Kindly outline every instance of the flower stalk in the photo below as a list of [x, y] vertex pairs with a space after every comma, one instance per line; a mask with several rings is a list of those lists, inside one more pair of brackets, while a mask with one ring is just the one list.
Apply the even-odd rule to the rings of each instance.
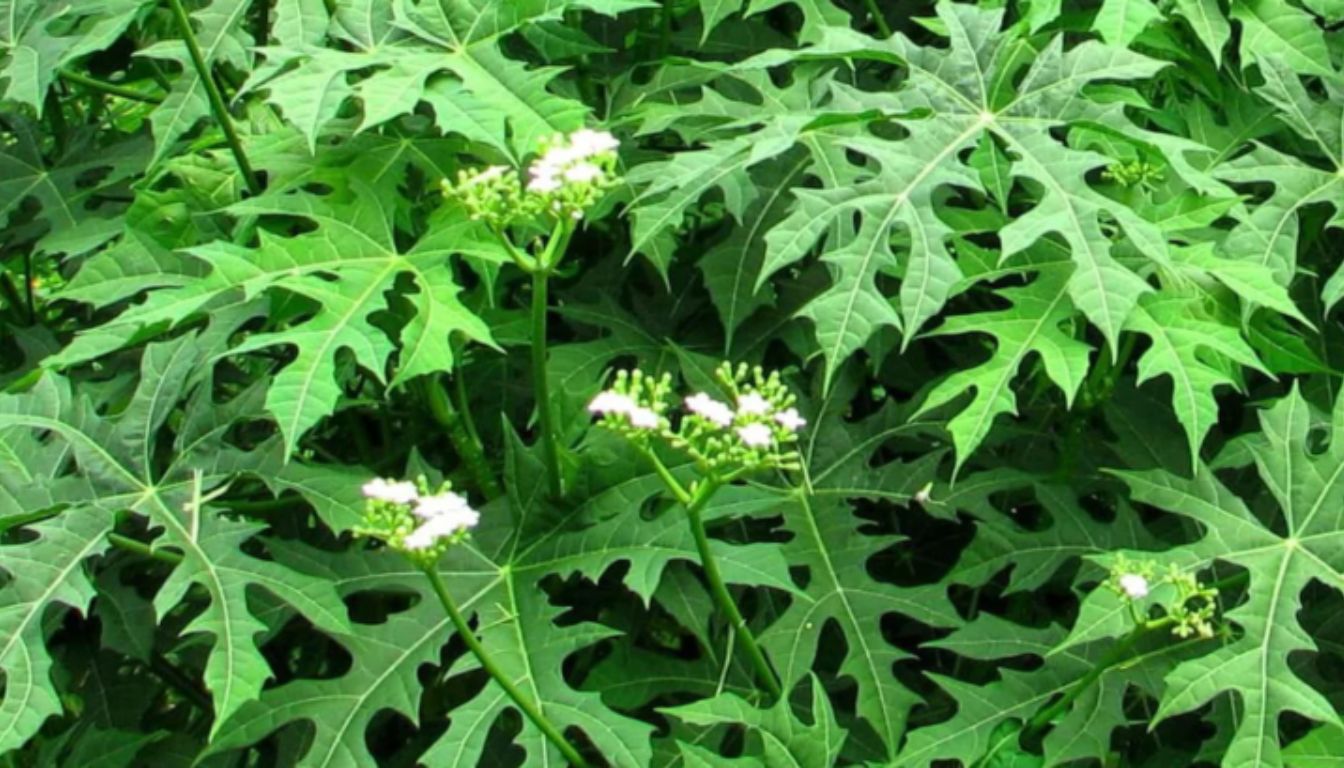
[[546, 368], [547, 360], [547, 326], [549, 306], [548, 295], [549, 272], [544, 268], [539, 268], [532, 273], [531, 322], [532, 329], [531, 352], [533, 384], [543, 458], [546, 468], [548, 493], [553, 500], [563, 497], [563, 486], [554, 413], [552, 409]]
[[[626, 437], [649, 462], [671, 495], [684, 507], [713, 603], [731, 626], [730, 649], [739, 637], [759, 683], [774, 702], [783, 697], [783, 687], [726, 585], [705, 526], [703, 512], [717, 491], [748, 474], [768, 470], [800, 470], [801, 460], [794, 448], [798, 431], [807, 424], [795, 406], [795, 398], [776, 374], [724, 363], [716, 372], [716, 379], [733, 401], [733, 406], [701, 391], [683, 398], [684, 411], [674, 425], [668, 401], [672, 387], [670, 376], [654, 377], [637, 370], [618, 372], [611, 387], [594, 397], [587, 409], [601, 419], [601, 425]], [[658, 441], [691, 457], [700, 478], [684, 487], [660, 459], [653, 445]]]
[[720, 486], [715, 481], [705, 481], [685, 506], [688, 522], [695, 541], [699, 558], [715, 605], [728, 619], [734, 638], [740, 638], [742, 647], [746, 652], [759, 681], [765, 688], [772, 702], [777, 701], [782, 697], [782, 686], [753, 633], [737, 606], [723, 579], [717, 560], [712, 550], [703, 519], [703, 510]]
[[427, 564], [421, 567], [443, 608], [455, 627], [458, 634], [483, 668], [523, 713], [561, 753], [570, 764], [579, 768], [588, 768], [589, 764], [563, 734], [535, 704], [519, 690], [495, 662], [480, 641], [452, 598], [441, 576], [433, 564]]
[[[617, 140], [609, 133], [583, 128], [567, 136], [553, 136], [523, 175], [502, 164], [459, 173], [456, 180], [443, 180], [443, 195], [461, 205], [472, 220], [482, 222], [514, 264], [532, 279], [530, 315], [531, 333], [530, 356], [539, 435], [550, 498], [561, 499], [565, 491], [558, 432], [546, 372], [550, 278], [564, 259], [571, 237], [587, 211], [616, 183], [615, 175]], [[516, 233], [539, 227], [550, 230], [548, 237], [519, 244]]]

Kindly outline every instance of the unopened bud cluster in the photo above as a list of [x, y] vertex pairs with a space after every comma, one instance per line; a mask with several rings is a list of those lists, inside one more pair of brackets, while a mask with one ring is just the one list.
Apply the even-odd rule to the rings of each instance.
[[501, 232], [515, 223], [547, 218], [578, 220], [615, 184], [618, 141], [608, 132], [581, 129], [567, 136], [557, 135], [545, 141], [540, 154], [523, 176], [507, 166], [490, 166], [482, 170], [460, 171], [455, 181], [443, 180], [444, 196], [460, 201], [474, 220], [483, 220]]
[[[1173, 634], [1183, 639], [1191, 637], [1212, 638], [1215, 632], [1214, 619], [1216, 615], [1218, 589], [1200, 584], [1195, 575], [1170, 564], [1162, 571], [1154, 561], [1132, 562], [1121, 556], [1115, 562], [1106, 585], [1124, 599], [1135, 605], [1153, 596], [1171, 622]], [[1159, 587], [1168, 585], [1173, 589], [1159, 591]]]
[[1161, 167], [1144, 161], [1135, 160], [1130, 162], [1114, 163], [1101, 173], [1106, 180], [1113, 181], [1126, 187], [1143, 186], [1149, 186], [1162, 182], [1164, 177]]
[[792, 470], [799, 469], [799, 457], [794, 448], [799, 430], [807, 424], [795, 407], [796, 398], [781, 381], [777, 372], [766, 375], [760, 367], [733, 366], [724, 362], [715, 374], [728, 398], [726, 402], [702, 391], [683, 397], [682, 408], [674, 425], [669, 404], [672, 387], [670, 376], [654, 378], [638, 371], [618, 373], [611, 387], [595, 396], [588, 411], [601, 418], [601, 424], [644, 446], [658, 439], [689, 455], [706, 475], [714, 477], [773, 468]]
[[471, 507], [466, 498], [451, 491], [449, 483], [444, 483], [436, 492], [430, 493], [426, 478], [421, 476], [414, 482], [375, 478], [361, 487], [367, 503], [363, 520], [353, 531], [358, 536], [379, 539], [395, 550], [403, 553], [422, 566], [434, 564], [449, 547], [462, 541], [479, 521], [479, 513]]

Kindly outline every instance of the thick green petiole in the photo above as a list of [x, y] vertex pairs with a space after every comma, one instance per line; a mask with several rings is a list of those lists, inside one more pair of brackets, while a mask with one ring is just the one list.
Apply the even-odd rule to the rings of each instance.
[[422, 569], [461, 638], [488, 674], [504, 691], [532, 724], [536, 726], [573, 766], [588, 768], [589, 764], [539, 708], [521, 692], [495, 663], [457, 607], [436, 568], [432, 564]]

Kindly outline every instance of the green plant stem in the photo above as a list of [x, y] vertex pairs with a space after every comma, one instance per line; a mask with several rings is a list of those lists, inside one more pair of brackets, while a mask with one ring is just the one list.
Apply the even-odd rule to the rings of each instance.
[[465, 377], [459, 369], [458, 374], [453, 376], [454, 395], [451, 400], [461, 418], [469, 436], [474, 445], [480, 446], [483, 456], [484, 452], [484, 444], [476, 425], [470, 405], [470, 400], [466, 388]]
[[149, 104], [161, 104], [163, 99], [155, 95], [144, 93], [137, 90], [96, 79], [66, 68], [60, 68], [57, 73], [61, 78], [71, 83], [108, 95]]
[[24, 276], [25, 304], [30, 324], [37, 324], [37, 319], [35, 288], [34, 284], [35, 278], [35, 267], [33, 261], [32, 246], [25, 249], [23, 258], [24, 264]]
[[1033, 738], [1069, 708], [1069, 706], [1107, 671], [1125, 658], [1139, 639], [1152, 631], [1168, 626], [1173, 622], [1168, 618], [1164, 618], [1142, 624], [1112, 646], [1099, 662], [1081, 678], [1055, 703], [1032, 718], [1022, 730], [1022, 740], [1028, 740]]
[[45, 101], [45, 110], [51, 124], [51, 130], [55, 148], [54, 156], [59, 157], [64, 154], [68, 141], [69, 132], [62, 105], [55, 88], [48, 91]]
[[220, 500], [219, 505], [226, 508], [232, 513], [253, 514], [270, 512], [290, 509], [306, 504], [306, 500], [302, 496], [294, 495], [290, 496], [280, 496], [272, 499], [254, 500]]
[[549, 492], [552, 499], [562, 498], [564, 489], [559, 458], [558, 437], [553, 412], [546, 369], [547, 361], [547, 328], [549, 304], [549, 278], [563, 258], [573, 231], [573, 222], [565, 219], [557, 221], [543, 251], [535, 257], [534, 267], [531, 271], [533, 290], [531, 301], [531, 344], [533, 385]]
[[541, 268], [532, 273], [533, 289], [531, 310], [532, 330], [531, 344], [533, 385], [549, 493], [552, 499], [560, 499], [563, 494], [561, 471], [546, 366], [547, 357], [548, 285], [549, 269]]
[[672, 34], [672, 15], [671, 10], [672, 4], [672, 0], [663, 0], [663, 3], [660, 15], [659, 37], [657, 47], [657, 54], [656, 58], [661, 59], [665, 57], [669, 51]]
[[150, 658], [149, 665], [151, 672], [171, 688], [177, 691], [191, 703], [199, 709], [208, 714], [213, 711], [213, 706], [209, 695], [204, 691], [187, 675], [158, 653], [153, 653]]
[[[485, 458], [483, 445], [467, 420], [467, 415], [462, 406], [454, 404], [439, 379], [434, 377], [426, 380], [425, 389], [428, 403], [433, 417], [448, 433], [449, 438], [480, 492], [487, 500], [497, 498], [502, 492], [498, 482], [494, 477]], [[456, 378], [461, 379], [460, 373]]]
[[870, 16], [877, 28], [881, 37], [886, 38], [892, 36], [892, 29], [887, 23], [880, 10], [876, 0], [864, 0], [864, 3]]
[[782, 696], [782, 687], [758, 643], [727, 588], [712, 550], [702, 517], [703, 509], [719, 486], [711, 481], [706, 481], [697, 491], [686, 507], [688, 520], [712, 597], [718, 608], [728, 617], [735, 636], [741, 638], [741, 645], [746, 651], [759, 680], [765, 687], [772, 701], [778, 701]]
[[114, 533], [110, 533], [106, 535], [111, 544], [126, 551], [131, 552], [146, 558], [153, 559], [172, 565], [176, 565], [182, 562], [182, 556], [172, 552], [153, 548], [149, 545], [127, 536]]
[[422, 569], [461, 638], [485, 670], [513, 701], [525, 715], [560, 751], [571, 764], [580, 768], [588, 768], [589, 764], [567, 740], [562, 733], [531, 700], [524, 695], [495, 663], [455, 604], [435, 566], [431, 565]]
[[168, 0], [194, 66], [205, 88], [215, 118], [219, 123], [231, 151], [249, 190], [254, 195], [260, 195], [263, 189], [243, 149], [231, 117], [209, 64], [204, 57], [191, 26], [191, 22], [180, 0]]

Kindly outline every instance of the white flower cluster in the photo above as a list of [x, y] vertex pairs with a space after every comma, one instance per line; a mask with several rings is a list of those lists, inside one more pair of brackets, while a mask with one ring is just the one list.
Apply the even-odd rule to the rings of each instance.
[[569, 136], [567, 141], [557, 138], [556, 142], [529, 168], [527, 190], [539, 194], [549, 194], [560, 190], [568, 184], [592, 184], [604, 179], [608, 172], [607, 165], [594, 161], [611, 157], [620, 144], [610, 132], [580, 129]]
[[624, 417], [632, 427], [643, 429], [656, 429], [661, 423], [660, 417], [653, 409], [637, 404], [634, 399], [625, 394], [607, 389], [599, 394], [588, 404], [588, 411], [595, 415]]
[[696, 393], [684, 399], [684, 405], [689, 412], [700, 417], [719, 428], [727, 428], [739, 422], [734, 430], [739, 439], [748, 447], [763, 449], [771, 447], [775, 441], [775, 433], [766, 421], [772, 421], [791, 433], [795, 433], [807, 424], [794, 407], [776, 410], [768, 400], [757, 392], [751, 391], [739, 395], [736, 400], [736, 412], [726, 404], [704, 393]]
[[[443, 540], [459, 536], [479, 523], [480, 515], [463, 496], [446, 489], [431, 495], [422, 493], [415, 483], [375, 478], [362, 486], [363, 495], [372, 502], [379, 502], [392, 507], [373, 505], [368, 517], [373, 524], [369, 531], [375, 535], [389, 540], [407, 550], [426, 551], [433, 548]], [[405, 524], [406, 509], [420, 523], [412, 528]]]
[[770, 468], [796, 470], [800, 461], [793, 446], [806, 422], [794, 406], [795, 399], [776, 372], [766, 376], [762, 369], [724, 364], [714, 373], [729, 399], [726, 403], [705, 392], [696, 392], [683, 398], [680, 419], [669, 414], [673, 388], [670, 375], [654, 377], [637, 370], [617, 372], [610, 388], [598, 393], [588, 405], [589, 412], [602, 418], [602, 424], [648, 449], [655, 439], [689, 455], [705, 474], [727, 477]]
[[419, 491], [414, 483], [407, 481], [394, 481], [381, 478], [375, 478], [362, 486], [363, 495], [368, 499], [396, 504], [409, 504], [416, 501], [419, 497]]
[[521, 223], [534, 223], [537, 218], [551, 217], [556, 219], [579, 221], [614, 183], [619, 142], [611, 133], [584, 128], [567, 136], [555, 135], [544, 146], [544, 150], [527, 170], [525, 186], [514, 168], [502, 165], [491, 165], [479, 170], [461, 169], [454, 180], [443, 179], [442, 187], [445, 197], [459, 201], [472, 220], [484, 221], [501, 236], [505, 236], [509, 227]]
[[1200, 583], [1198, 574], [1183, 569], [1174, 563], [1162, 568], [1154, 560], [1131, 561], [1121, 552], [1112, 563], [1108, 584], [1111, 590], [1129, 605], [1135, 624], [1141, 626], [1157, 621], [1170, 625], [1175, 636], [1186, 639], [1195, 636], [1206, 639], [1213, 637], [1216, 630], [1216, 621], [1218, 588]]

